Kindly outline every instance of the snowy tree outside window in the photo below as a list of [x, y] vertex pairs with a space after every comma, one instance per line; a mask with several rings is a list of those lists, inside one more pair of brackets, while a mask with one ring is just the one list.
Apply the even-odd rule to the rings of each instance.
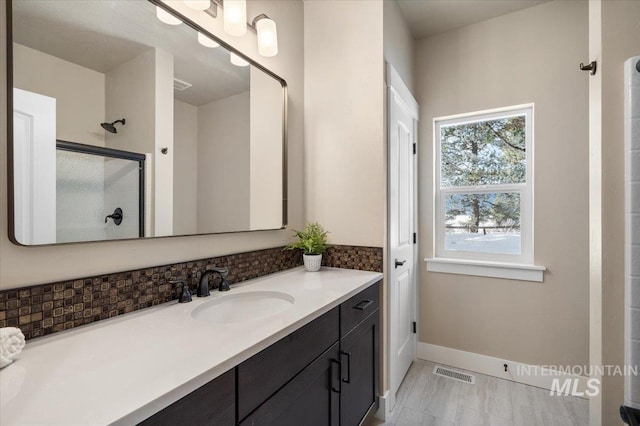
[[532, 263], [532, 185], [531, 162], [533, 106], [527, 105], [484, 112], [434, 119], [436, 146], [436, 256], [524, 263]]

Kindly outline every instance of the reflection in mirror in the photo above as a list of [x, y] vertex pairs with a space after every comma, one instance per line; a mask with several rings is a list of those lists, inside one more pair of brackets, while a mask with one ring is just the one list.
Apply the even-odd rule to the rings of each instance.
[[156, 4], [144, 1], [13, 0], [12, 4], [13, 128], [13, 216], [15, 242], [26, 245], [274, 229], [285, 225], [285, 129], [286, 93], [284, 80], [219, 45], [209, 34], [186, 23], [168, 26], [156, 17]]

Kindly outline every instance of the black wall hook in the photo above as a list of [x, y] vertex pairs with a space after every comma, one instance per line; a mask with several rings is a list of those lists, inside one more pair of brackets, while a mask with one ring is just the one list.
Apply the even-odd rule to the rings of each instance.
[[590, 71], [590, 75], [594, 75], [596, 74], [597, 66], [597, 62], [595, 61], [593, 61], [588, 64], [589, 65], [584, 65], [584, 63], [580, 63], [580, 70], [585, 71]]

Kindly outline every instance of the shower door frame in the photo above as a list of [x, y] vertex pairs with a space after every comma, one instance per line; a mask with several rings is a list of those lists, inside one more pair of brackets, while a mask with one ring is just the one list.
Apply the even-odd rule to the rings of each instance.
[[139, 184], [139, 194], [138, 198], [139, 206], [139, 213], [138, 217], [139, 229], [139, 237], [143, 239], [145, 230], [145, 167], [146, 155], [137, 153], [114, 149], [60, 140], [56, 140], [56, 150], [59, 150], [84, 154], [113, 158], [134, 161], [138, 162]]

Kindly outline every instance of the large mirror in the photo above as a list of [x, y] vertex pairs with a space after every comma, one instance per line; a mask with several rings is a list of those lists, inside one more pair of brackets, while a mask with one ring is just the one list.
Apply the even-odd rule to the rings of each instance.
[[172, 11], [158, 2], [107, 0], [13, 0], [8, 6], [12, 32], [8, 38], [11, 104], [10, 114], [10, 209], [12, 240], [18, 244], [31, 245], [275, 229], [286, 226], [286, 85], [284, 80], [236, 52], [190, 21], [171, 26], [158, 19], [158, 15]]

